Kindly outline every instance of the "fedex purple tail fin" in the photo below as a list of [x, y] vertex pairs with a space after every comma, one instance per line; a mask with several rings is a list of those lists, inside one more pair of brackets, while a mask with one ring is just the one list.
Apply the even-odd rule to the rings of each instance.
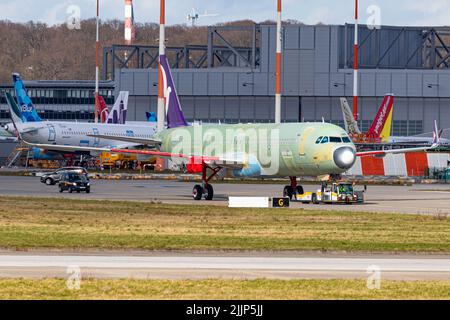
[[167, 57], [161, 54], [160, 59], [162, 70], [164, 85], [164, 95], [166, 103], [166, 107], [167, 125], [168, 128], [175, 128], [179, 127], [188, 126], [186, 121], [181, 107], [176, 89], [174, 84]]

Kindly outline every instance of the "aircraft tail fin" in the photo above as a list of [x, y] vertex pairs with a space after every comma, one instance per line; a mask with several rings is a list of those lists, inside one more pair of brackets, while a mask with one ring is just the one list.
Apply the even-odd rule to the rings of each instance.
[[125, 124], [127, 119], [127, 112], [129, 96], [129, 92], [127, 91], [120, 91], [117, 99], [111, 111], [108, 116], [107, 121], [107, 123], [116, 124]]
[[435, 120], [434, 123], [433, 140], [433, 146], [436, 147], [440, 145], [440, 142], [441, 136], [443, 132], [442, 130], [439, 130], [437, 122], [437, 120]]
[[351, 110], [348, 102], [346, 98], [342, 98], [340, 99], [341, 103], [341, 107], [344, 119], [345, 126], [345, 130], [350, 134], [361, 134], [361, 132]]
[[16, 136], [19, 141], [22, 140], [20, 132], [16, 124], [23, 123], [23, 120], [18, 106], [16, 102], [10, 93], [6, 92], [5, 95], [6, 100], [9, 107], [12, 122], [15, 130]]
[[153, 122], [151, 123], [155, 122], [156, 124], [157, 120], [157, 117], [155, 113], [156, 112], [146, 112], [146, 117], [148, 122]]
[[188, 126], [183, 113], [177, 92], [175, 87], [168, 60], [165, 55], [160, 55], [160, 63], [162, 70], [163, 79], [164, 87], [164, 95], [166, 103], [166, 107], [167, 125], [169, 129], [179, 127]]
[[383, 101], [373, 122], [367, 134], [373, 138], [381, 139], [382, 143], [388, 141], [391, 135], [392, 124], [394, 101], [394, 95], [386, 95], [383, 100]]
[[103, 97], [101, 96], [99, 96], [100, 111], [100, 115], [101, 123], [106, 123], [108, 118], [109, 112], [109, 110]]
[[23, 122], [39, 122], [43, 120], [39, 116], [35, 107], [28, 95], [20, 75], [18, 73], [14, 73], [13, 76], [14, 87], [15, 89], [18, 102], [22, 116]]
[[10, 93], [6, 92], [5, 94], [5, 98], [9, 107], [11, 118], [14, 124], [15, 123], [22, 123], [24, 122], [19, 108], [16, 102]]

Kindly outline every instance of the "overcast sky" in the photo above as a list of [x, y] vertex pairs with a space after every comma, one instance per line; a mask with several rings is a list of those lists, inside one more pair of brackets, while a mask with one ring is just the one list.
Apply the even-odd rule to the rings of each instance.
[[[275, 14], [276, 0], [166, 0], [167, 12], [167, 24], [178, 24], [187, 23], [186, 16], [194, 7], [199, 13], [208, 12], [219, 16], [199, 18], [198, 25], [205, 25], [243, 19], [251, 19], [256, 21], [275, 20]], [[370, 6], [375, 5], [381, 9], [381, 25], [408, 25], [435, 26], [450, 25], [450, 0], [360, 0], [360, 11], [362, 23], [366, 22], [369, 16], [366, 11]], [[14, 22], [39, 21], [52, 24], [65, 22], [70, 14], [66, 13], [72, 4], [78, 6], [81, 10], [81, 18], [86, 19], [95, 16], [95, 6], [96, 0], [0, 0], [0, 20], [7, 19]], [[314, 24], [320, 22], [328, 24], [341, 24], [353, 21], [353, 0], [283, 0], [284, 10], [284, 19], [296, 19], [308, 24]], [[157, 22], [159, 14], [159, 0], [134, 0], [135, 18], [137, 22]], [[100, 0], [102, 19], [118, 18], [123, 20], [124, 12], [124, 0]]]

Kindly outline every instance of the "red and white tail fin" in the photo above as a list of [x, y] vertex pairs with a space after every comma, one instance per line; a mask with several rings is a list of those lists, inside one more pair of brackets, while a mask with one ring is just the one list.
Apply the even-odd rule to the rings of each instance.
[[106, 123], [108, 118], [109, 112], [109, 110], [103, 97], [101, 96], [99, 96], [100, 111], [100, 115], [101, 123]]
[[383, 101], [373, 122], [367, 133], [371, 138], [380, 139], [384, 142], [388, 141], [391, 134], [392, 122], [393, 111], [394, 101], [394, 95], [386, 95], [383, 100]]

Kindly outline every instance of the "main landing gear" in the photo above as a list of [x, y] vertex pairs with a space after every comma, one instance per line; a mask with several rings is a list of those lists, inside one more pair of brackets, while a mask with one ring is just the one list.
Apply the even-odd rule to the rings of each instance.
[[298, 185], [297, 182], [297, 177], [291, 176], [290, 179], [291, 183], [290, 185], [285, 187], [283, 192], [283, 196], [286, 197], [287, 197], [291, 200], [297, 199], [297, 195], [302, 195], [304, 194], [304, 190], [303, 187]]
[[[214, 191], [213, 187], [209, 182], [210, 180], [220, 172], [222, 168], [220, 167], [213, 168], [205, 164], [203, 164], [202, 171], [202, 185], [195, 185], [193, 189], [193, 199], [197, 201], [201, 200], [203, 196], [205, 200], [209, 201], [213, 199], [214, 195]], [[207, 175], [207, 171], [208, 169], [212, 171], [212, 172], [208, 177]]]

